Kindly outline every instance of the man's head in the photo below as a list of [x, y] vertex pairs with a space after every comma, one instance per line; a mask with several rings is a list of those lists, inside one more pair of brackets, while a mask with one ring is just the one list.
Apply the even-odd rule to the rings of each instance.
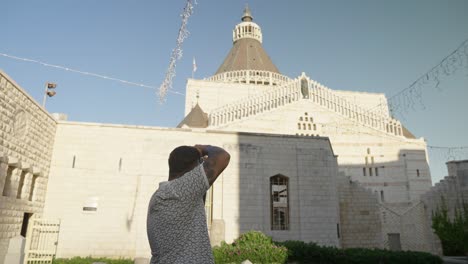
[[194, 168], [198, 165], [201, 157], [201, 153], [197, 148], [189, 146], [179, 146], [172, 151], [169, 156], [169, 181], [176, 179]]

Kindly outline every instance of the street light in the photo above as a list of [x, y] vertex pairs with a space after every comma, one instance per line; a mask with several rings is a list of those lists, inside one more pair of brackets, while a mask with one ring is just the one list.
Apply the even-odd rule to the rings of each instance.
[[46, 82], [45, 87], [44, 95], [43, 99], [43, 103], [42, 105], [44, 109], [45, 107], [47, 95], [49, 97], [52, 97], [57, 94], [56, 93], [55, 90], [51, 90], [54, 89], [55, 89], [57, 85], [56, 83]]

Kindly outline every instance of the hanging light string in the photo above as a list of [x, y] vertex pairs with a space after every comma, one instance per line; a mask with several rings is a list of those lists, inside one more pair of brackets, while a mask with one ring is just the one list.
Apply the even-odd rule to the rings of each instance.
[[[28, 62], [39, 64], [46, 67], [50, 67], [58, 69], [72, 72], [84, 75], [91, 76], [104, 79], [118, 82], [129, 85], [136, 86], [153, 89], [156, 90], [156, 87], [140, 83], [129, 81], [122, 79], [103, 75], [86, 71], [83, 71], [63, 66], [48, 63], [32, 59], [15, 56], [3, 53], [0, 53], [0, 57], [1, 56], [16, 60]], [[171, 93], [179, 95], [184, 96], [184, 94], [176, 91], [168, 91]]]
[[159, 88], [159, 98], [161, 103], [165, 101], [166, 93], [172, 89], [172, 81], [176, 74], [176, 62], [181, 59], [183, 54], [182, 45], [185, 39], [189, 36], [189, 32], [187, 29], [187, 23], [189, 18], [193, 12], [194, 4], [196, 4], [196, 0], [188, 0], [181, 14], [182, 20], [181, 26], [179, 30], [178, 35], [176, 42], [176, 47], [172, 51], [172, 52], [168, 68], [166, 72], [165, 78]]
[[[409, 111], [410, 107], [413, 111], [418, 103], [424, 110], [425, 108], [422, 98], [423, 89], [430, 87], [442, 90], [439, 86], [441, 81], [446, 77], [458, 71], [459, 69], [464, 67], [468, 70], [468, 39], [466, 39], [454, 51], [444, 58], [435, 66], [415, 80], [410, 86], [398, 92], [387, 100], [392, 113], [398, 113], [402, 116]], [[438, 152], [443, 154], [447, 160], [453, 159], [468, 158], [468, 146], [451, 147], [447, 146], [435, 146], [427, 145], [427, 147], [430, 151], [430, 153]], [[352, 129], [345, 128], [341, 122], [338, 121], [324, 125], [330, 127], [338, 132], [339, 129], [349, 131]], [[378, 108], [385, 107], [386, 103], [380, 103], [375, 106], [366, 110], [363, 114], [371, 112]], [[371, 133], [367, 133], [360, 130], [352, 130], [353, 133], [366, 134], [377, 136], [377, 135]], [[381, 134], [380, 137], [385, 137], [398, 138], [389, 135]], [[358, 126], [359, 126], [358, 122], [353, 119], [349, 119]]]
[[[451, 53], [444, 58], [436, 65], [417, 79], [409, 86], [406, 88], [401, 90], [392, 96], [388, 98], [388, 104], [392, 113], [393, 114], [398, 113], [403, 116], [411, 109], [415, 111], [418, 104], [424, 111], [425, 107], [422, 96], [424, 89], [431, 88], [435, 88], [440, 91], [442, 90], [439, 86], [441, 81], [445, 78], [457, 72], [461, 68], [465, 67], [468, 71], [468, 39], [466, 39]], [[371, 112], [377, 108], [384, 106], [382, 102], [374, 107], [368, 109], [365, 113]]]

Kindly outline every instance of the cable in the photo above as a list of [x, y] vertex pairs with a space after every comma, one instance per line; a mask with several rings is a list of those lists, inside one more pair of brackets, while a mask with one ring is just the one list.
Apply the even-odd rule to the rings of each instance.
[[[63, 66], [48, 63], [32, 59], [15, 56], [3, 53], [0, 53], [0, 56], [6, 57], [11, 59], [39, 64], [46, 67], [50, 67], [76, 73], [95, 77], [105, 79], [122, 83], [129, 85], [137, 86], [146, 88], [155, 89], [156, 89], [156, 87], [139, 83], [129, 81], [122, 79], [117, 78], [103, 75], [95, 73], [84, 71], [79, 70]], [[184, 94], [176, 91], [169, 90], [168, 92], [171, 93], [183, 96], [185, 96]]]

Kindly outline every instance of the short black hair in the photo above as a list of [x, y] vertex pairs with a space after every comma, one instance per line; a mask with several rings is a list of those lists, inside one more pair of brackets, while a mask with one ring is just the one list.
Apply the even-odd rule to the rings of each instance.
[[178, 174], [184, 172], [201, 159], [201, 155], [198, 149], [194, 147], [190, 146], [179, 146], [170, 153], [168, 161], [169, 165], [169, 181]]

